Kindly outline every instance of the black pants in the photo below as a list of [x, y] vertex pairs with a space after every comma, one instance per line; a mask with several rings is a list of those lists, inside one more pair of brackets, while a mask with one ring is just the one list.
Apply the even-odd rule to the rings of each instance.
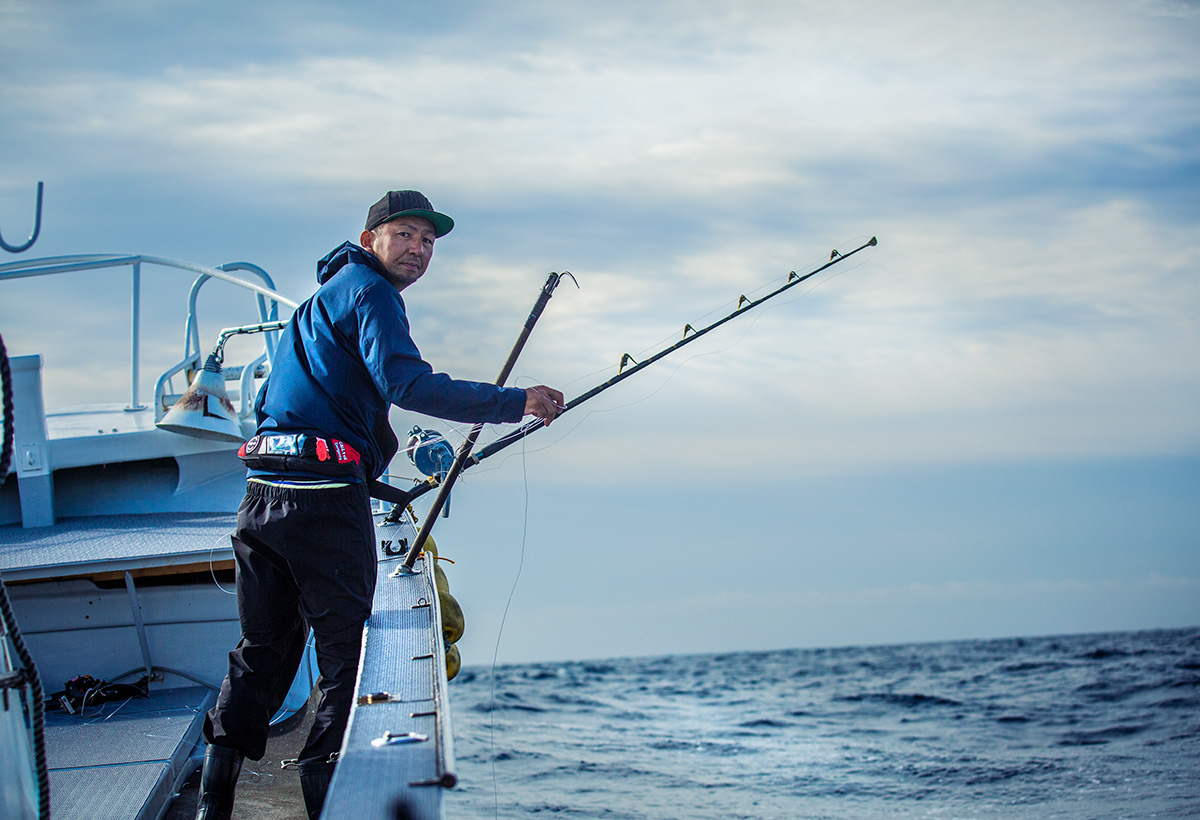
[[234, 748], [254, 761], [265, 754], [269, 721], [284, 701], [302, 657], [309, 627], [313, 628], [320, 679], [320, 701], [308, 741], [299, 758], [301, 765], [321, 763], [340, 749], [351, 706], [365, 621], [370, 615], [376, 575], [375, 535], [365, 484], [329, 489], [283, 488], [250, 482], [238, 515], [238, 529], [232, 540], [237, 564], [237, 590], [242, 639], [229, 656], [229, 670], [214, 708], [207, 715], [203, 732], [210, 743]]

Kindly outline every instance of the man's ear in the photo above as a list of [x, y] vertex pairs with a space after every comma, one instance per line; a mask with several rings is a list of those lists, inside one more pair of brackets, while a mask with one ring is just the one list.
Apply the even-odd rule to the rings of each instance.
[[360, 237], [360, 245], [365, 249], [373, 252], [372, 243], [373, 245], [374, 236], [373, 232], [369, 230], [364, 230]]

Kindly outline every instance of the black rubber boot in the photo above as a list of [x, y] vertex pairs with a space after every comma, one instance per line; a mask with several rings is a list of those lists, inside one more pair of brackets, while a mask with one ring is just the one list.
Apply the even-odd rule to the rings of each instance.
[[317, 820], [320, 816], [336, 765], [334, 762], [321, 761], [317, 763], [306, 763], [300, 765], [300, 782], [306, 809], [309, 820]]
[[209, 745], [206, 751], [201, 778], [199, 800], [195, 820], [230, 820], [234, 801], [234, 792], [243, 760], [243, 755], [234, 749], [228, 747]]

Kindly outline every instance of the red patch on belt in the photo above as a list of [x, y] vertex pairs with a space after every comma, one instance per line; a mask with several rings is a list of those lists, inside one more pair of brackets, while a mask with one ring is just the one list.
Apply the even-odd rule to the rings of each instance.
[[354, 448], [342, 441], [334, 440], [332, 443], [335, 450], [337, 461], [340, 463], [349, 463], [351, 462], [356, 464], [360, 462], [360, 455]]

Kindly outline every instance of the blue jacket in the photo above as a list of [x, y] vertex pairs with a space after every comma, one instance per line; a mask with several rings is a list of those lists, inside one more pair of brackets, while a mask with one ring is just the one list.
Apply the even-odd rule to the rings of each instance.
[[258, 433], [304, 433], [327, 436], [346, 441], [361, 453], [366, 476], [379, 477], [398, 450], [398, 441], [387, 419], [390, 404], [427, 415], [460, 422], [515, 422], [523, 416], [525, 391], [452, 378], [433, 371], [411, 339], [403, 299], [384, 275], [375, 256], [348, 241], [318, 262], [318, 291], [298, 308], [280, 338], [270, 374], [256, 401]]

